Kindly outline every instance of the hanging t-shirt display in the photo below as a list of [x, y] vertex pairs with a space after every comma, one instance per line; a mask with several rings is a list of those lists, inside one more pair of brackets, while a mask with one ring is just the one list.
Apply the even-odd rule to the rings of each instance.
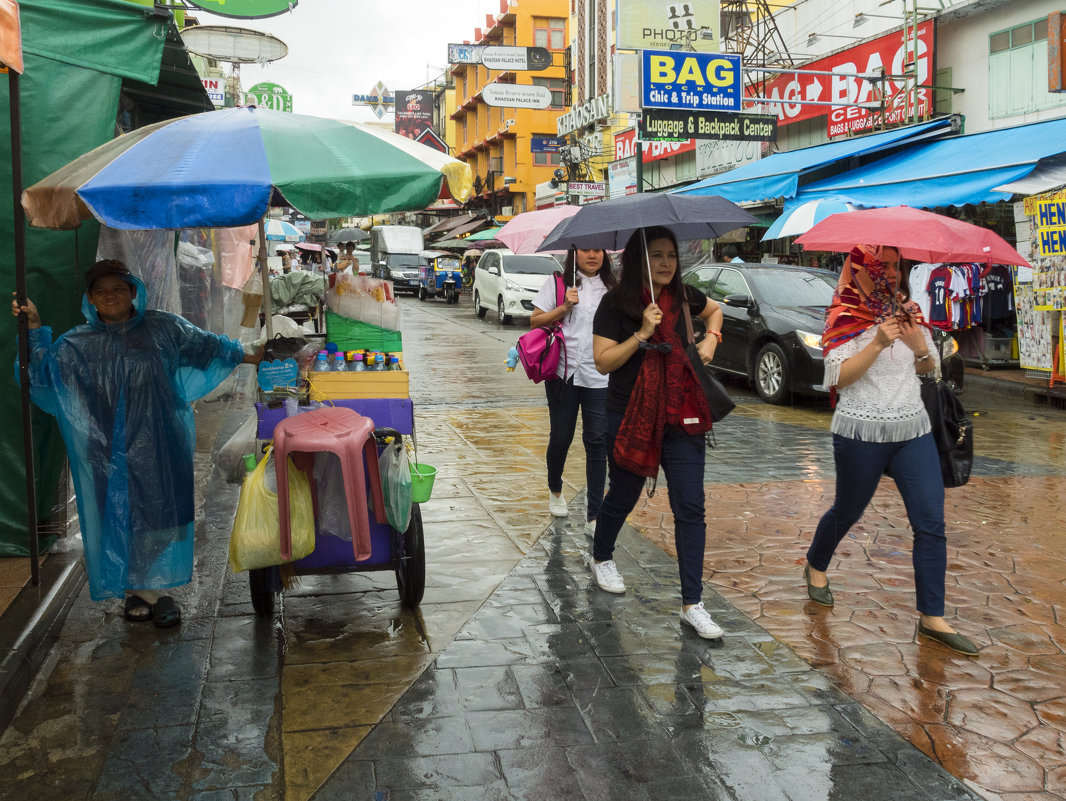
[[950, 294], [952, 279], [952, 271], [948, 267], [940, 265], [931, 272], [925, 290], [930, 299], [930, 309], [928, 321], [934, 327], [949, 331], [952, 327], [951, 301]]
[[990, 323], [1007, 319], [1014, 313], [1013, 290], [1013, 282], [1011, 272], [1008, 268], [1002, 265], [993, 265], [987, 274], [982, 277], [984, 298], [982, 314], [984, 320]]

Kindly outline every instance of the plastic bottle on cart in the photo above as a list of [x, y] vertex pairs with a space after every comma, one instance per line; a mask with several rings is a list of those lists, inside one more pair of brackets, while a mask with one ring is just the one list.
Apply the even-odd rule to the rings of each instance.
[[354, 352], [351, 367], [351, 371], [365, 371], [366, 367], [363, 360], [364, 358], [362, 353]]
[[399, 357], [395, 356], [391, 356], [389, 361], [389, 365], [388, 369], [394, 371], [399, 371], [402, 369], [400, 363]]
[[334, 355], [334, 363], [333, 370], [337, 372], [343, 372], [348, 371], [348, 366], [345, 361], [344, 353], [341, 351], [337, 351]]
[[328, 352], [324, 350], [319, 351], [319, 352], [313, 367], [313, 371], [318, 372], [326, 372], [330, 371], [330, 367], [328, 357]]

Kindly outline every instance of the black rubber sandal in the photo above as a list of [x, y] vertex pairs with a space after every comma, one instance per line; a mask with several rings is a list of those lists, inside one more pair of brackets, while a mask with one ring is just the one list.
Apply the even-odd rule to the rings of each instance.
[[181, 613], [180, 609], [172, 597], [168, 596], [161, 596], [157, 601], [153, 608], [153, 614], [156, 628], [165, 628], [175, 626], [181, 623]]
[[124, 619], [131, 622], [145, 622], [152, 619], [153, 615], [153, 607], [148, 602], [136, 595], [130, 595], [125, 599], [124, 610]]

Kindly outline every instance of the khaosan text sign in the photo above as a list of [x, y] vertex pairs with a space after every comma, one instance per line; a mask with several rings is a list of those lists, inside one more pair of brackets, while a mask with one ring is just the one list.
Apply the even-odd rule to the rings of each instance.
[[[772, 99], [835, 102], [840, 103], [872, 103], [879, 99], [874, 86], [866, 80], [842, 75], [783, 75], [767, 84], [758, 94]], [[883, 68], [889, 75], [902, 75], [912, 53], [904, 45], [903, 33], [898, 31], [804, 65], [804, 69], [837, 73], [876, 74]], [[917, 70], [918, 84], [931, 84], [934, 32], [933, 21], [919, 24], [917, 40]], [[828, 114], [833, 106], [772, 103], [769, 111], [776, 113], [780, 124], [786, 125]], [[891, 97], [903, 86], [900, 81], [886, 80], [883, 89], [885, 97]], [[928, 103], [928, 90], [920, 90], [920, 102]]]
[[777, 121], [774, 116], [739, 113], [685, 111], [669, 109], [646, 109], [642, 114], [639, 128], [641, 140], [711, 139], [717, 140], [776, 141]]
[[683, 51], [715, 52], [719, 51], [720, 0], [617, 0], [617, 21], [616, 44], [619, 50], [642, 50], [648, 48], [678, 48]]
[[644, 50], [642, 54], [641, 98], [643, 108], [669, 108], [699, 111], [741, 111], [741, 58], [736, 55], [697, 53], [670, 51]]

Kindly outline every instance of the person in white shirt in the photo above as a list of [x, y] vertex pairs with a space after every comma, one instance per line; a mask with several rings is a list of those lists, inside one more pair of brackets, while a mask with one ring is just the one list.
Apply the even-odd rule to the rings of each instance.
[[617, 283], [607, 251], [570, 249], [562, 277], [565, 291], [560, 303], [558, 296], [557, 275], [552, 275], [539, 290], [533, 301], [534, 309], [530, 321], [531, 329], [560, 322], [565, 345], [566, 358], [560, 360], [556, 378], [545, 382], [550, 424], [549, 442], [546, 453], [550, 515], [562, 518], [568, 515], [567, 503], [562, 494], [562, 475], [568, 451], [574, 436], [579, 408], [582, 414], [583, 439], [586, 455], [587, 500], [585, 534], [592, 537], [603, 498], [607, 469], [605, 405], [608, 377], [599, 373], [594, 363], [592, 343], [592, 326], [595, 313], [606, 291]]

